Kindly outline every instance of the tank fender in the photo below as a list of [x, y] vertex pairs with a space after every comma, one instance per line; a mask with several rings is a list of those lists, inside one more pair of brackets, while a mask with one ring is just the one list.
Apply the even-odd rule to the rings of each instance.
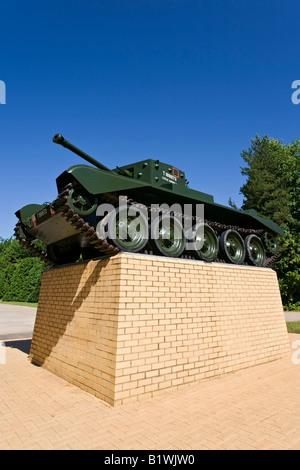
[[59, 194], [65, 186], [72, 181], [77, 181], [90, 193], [95, 195], [98, 194], [102, 194], [107, 192], [122, 191], [132, 189], [141, 188], [149, 186], [148, 184], [111, 172], [106, 171], [86, 165], [77, 165], [71, 167], [62, 173], [56, 180], [58, 190]]

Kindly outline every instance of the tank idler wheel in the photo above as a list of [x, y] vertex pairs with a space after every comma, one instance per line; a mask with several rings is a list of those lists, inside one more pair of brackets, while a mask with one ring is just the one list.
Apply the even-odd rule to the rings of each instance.
[[76, 187], [70, 190], [68, 197], [68, 203], [72, 210], [76, 213], [82, 216], [86, 216], [91, 214], [97, 209], [98, 203], [98, 199], [95, 195], [89, 194], [82, 188]]
[[245, 259], [246, 252], [243, 239], [236, 230], [228, 229], [221, 234], [220, 241], [220, 249], [225, 259], [231, 263], [236, 264], [242, 264]]
[[269, 232], [265, 232], [262, 237], [262, 240], [266, 249], [266, 250], [269, 254], [274, 255], [279, 251], [279, 247], [278, 238], [277, 236]]
[[162, 255], [170, 257], [179, 257], [183, 252], [185, 248], [185, 237], [184, 232], [181, 221], [177, 218], [171, 215], [166, 214], [155, 218], [152, 223], [151, 228], [151, 243], [155, 252]]
[[245, 238], [245, 244], [247, 256], [247, 258], [251, 264], [257, 266], [261, 267], [265, 265], [264, 264], [266, 259], [266, 253], [262, 242], [260, 238], [253, 234], [249, 235]]
[[127, 205], [124, 205], [117, 207], [111, 212], [106, 215], [99, 223], [97, 227], [97, 234], [102, 239], [106, 239], [108, 243], [113, 244], [122, 251], [126, 251], [134, 253], [140, 252], [144, 248], [148, 241], [149, 233], [148, 224], [148, 220], [145, 214], [137, 210], [133, 206]]
[[191, 250], [189, 249], [198, 259], [206, 261], [211, 262], [215, 260], [218, 254], [219, 248], [219, 242], [215, 232], [208, 224], [204, 223], [199, 223], [193, 226], [192, 233], [192, 240], [188, 241], [188, 246], [191, 246]]

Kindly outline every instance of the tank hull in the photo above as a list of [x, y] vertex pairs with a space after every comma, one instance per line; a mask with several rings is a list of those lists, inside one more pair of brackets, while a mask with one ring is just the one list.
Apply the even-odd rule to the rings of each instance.
[[[171, 165], [150, 159], [110, 170], [75, 147], [58, 134], [53, 139], [96, 166], [84, 165], [74, 165], [62, 173], [57, 179], [58, 197], [50, 204], [32, 204], [24, 206], [16, 212], [18, 220], [15, 233], [20, 242], [50, 265], [63, 264], [76, 261], [81, 257], [85, 259], [106, 255], [111, 255], [120, 251], [143, 252], [175, 257], [180, 256], [190, 257], [206, 261], [220, 261], [241, 264], [247, 263], [262, 267], [270, 265], [278, 255], [278, 237], [283, 237], [284, 233], [280, 227], [270, 220], [259, 216], [254, 210], [246, 211], [238, 210], [215, 203], [213, 196], [188, 187], [184, 172]], [[38, 251], [34, 243], [35, 239], [41, 240], [46, 246], [47, 254]]]
[[[42, 241], [49, 248], [48, 255], [49, 264], [56, 265], [74, 261], [83, 253], [85, 257], [94, 257], [117, 253], [120, 249], [106, 241], [106, 245], [98, 244], [99, 234], [96, 229], [102, 217], [97, 215], [97, 211], [101, 205], [110, 205], [116, 207], [119, 203], [119, 197], [122, 196], [133, 205], [138, 203], [147, 213], [148, 219], [152, 209], [159, 211], [159, 207], [163, 204], [169, 206], [170, 210], [175, 206], [180, 207], [183, 215], [186, 207], [192, 211], [192, 217], [197, 218], [196, 207], [202, 207], [204, 211], [205, 222], [211, 225], [219, 237], [221, 232], [231, 228], [245, 234], [255, 233], [267, 231], [275, 236], [284, 236], [283, 232], [279, 226], [267, 219], [258, 216], [255, 211], [241, 211], [217, 204], [213, 200], [212, 196], [188, 188], [156, 186], [112, 174], [108, 174], [101, 170], [87, 167], [82, 165], [68, 169], [57, 180], [57, 187], [61, 192], [57, 199], [50, 204], [41, 206], [35, 205], [24, 206], [16, 214], [19, 219], [17, 236], [30, 247], [32, 240], [37, 239]], [[68, 185], [71, 188], [75, 186], [89, 195], [93, 195], [97, 203], [92, 213], [77, 215], [76, 207], [71, 209], [69, 203]], [[57, 254], [53, 254], [53, 247], [57, 247]], [[151, 253], [151, 246], [148, 250], [146, 245], [146, 252]], [[187, 250], [186, 256], [193, 257]], [[213, 260], [223, 260], [217, 257]], [[68, 256], [71, 252], [75, 256]]]

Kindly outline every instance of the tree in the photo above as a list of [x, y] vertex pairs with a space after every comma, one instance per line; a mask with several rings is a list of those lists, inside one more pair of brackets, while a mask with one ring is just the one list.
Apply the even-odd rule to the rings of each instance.
[[277, 272], [282, 296], [284, 304], [300, 308], [300, 141], [284, 144], [280, 141], [265, 136], [261, 138], [257, 136], [251, 140], [251, 145], [247, 151], [243, 150], [241, 155], [247, 166], [241, 168], [242, 174], [246, 176], [247, 180], [240, 190], [244, 197], [242, 209], [255, 208], [260, 215], [269, 218], [281, 226], [287, 236], [281, 240], [281, 253], [273, 267]]
[[10, 238], [6, 240], [0, 239], [0, 298], [7, 301], [37, 302], [39, 293], [42, 274], [47, 266], [39, 259], [35, 257], [15, 239]]

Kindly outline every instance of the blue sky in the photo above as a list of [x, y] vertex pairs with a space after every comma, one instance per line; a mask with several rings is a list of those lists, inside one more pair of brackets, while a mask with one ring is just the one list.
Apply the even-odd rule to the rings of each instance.
[[57, 176], [71, 165], [82, 162], [80, 158], [52, 142], [53, 135], [57, 132], [110, 168], [153, 157], [184, 170], [192, 188], [214, 195], [216, 202], [227, 205], [230, 196], [240, 207], [242, 200], [239, 190], [244, 181], [239, 168], [244, 164], [240, 156], [242, 149], [248, 148], [256, 134], [269, 136], [287, 143], [300, 138], [300, 106], [292, 103], [292, 82], [300, 78], [298, 1], [198, 0], [79, 0], [25, 1], [1, 2], [0, 54], [0, 79], [6, 83], [6, 105], [0, 104], [0, 198], [1, 202], [0, 237], [11, 237], [17, 219], [13, 213], [24, 205], [54, 200], [57, 194], [55, 181]]

